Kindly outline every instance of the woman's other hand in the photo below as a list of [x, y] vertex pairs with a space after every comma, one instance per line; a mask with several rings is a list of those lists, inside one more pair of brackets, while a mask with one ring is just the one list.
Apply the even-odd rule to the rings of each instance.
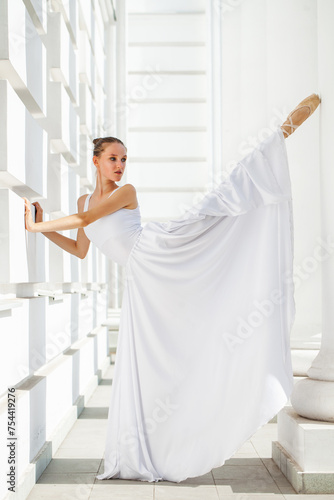
[[39, 203], [40, 202], [33, 202], [35, 203], [31, 203], [35, 206], [35, 221], [36, 223], [41, 222], [43, 222], [43, 210]]
[[33, 229], [35, 224], [32, 217], [31, 206], [29, 201], [27, 198], [23, 197], [23, 199], [25, 203], [25, 229], [30, 232], [33, 232]]

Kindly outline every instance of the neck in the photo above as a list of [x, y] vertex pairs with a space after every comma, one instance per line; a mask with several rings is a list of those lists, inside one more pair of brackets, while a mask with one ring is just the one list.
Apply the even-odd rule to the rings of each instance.
[[113, 181], [109, 179], [103, 179], [101, 180], [97, 175], [95, 191], [94, 189], [95, 194], [101, 197], [109, 193], [118, 187], [116, 183]]

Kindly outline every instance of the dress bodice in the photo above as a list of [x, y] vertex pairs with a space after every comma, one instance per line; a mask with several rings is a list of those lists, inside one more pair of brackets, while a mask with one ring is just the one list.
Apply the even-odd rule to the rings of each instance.
[[[113, 261], [122, 265], [125, 265], [132, 249], [136, 241], [142, 230], [139, 204], [136, 209], [130, 209], [122, 208], [111, 214], [105, 216], [95, 221], [84, 228], [85, 233], [91, 242], [95, 244], [100, 251]], [[90, 193], [86, 198], [84, 206], [84, 211], [88, 211], [89, 202], [91, 195]], [[118, 188], [112, 192], [110, 196], [118, 189]]]

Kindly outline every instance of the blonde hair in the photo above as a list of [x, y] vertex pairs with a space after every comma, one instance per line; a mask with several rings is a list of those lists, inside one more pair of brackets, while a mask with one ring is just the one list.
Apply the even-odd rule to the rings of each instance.
[[93, 140], [94, 147], [93, 154], [95, 156], [99, 157], [102, 153], [104, 150], [104, 144], [109, 143], [117, 143], [122, 144], [126, 151], [127, 150], [126, 146], [124, 144], [120, 139], [113, 137], [106, 137], [102, 138], [97, 138]]

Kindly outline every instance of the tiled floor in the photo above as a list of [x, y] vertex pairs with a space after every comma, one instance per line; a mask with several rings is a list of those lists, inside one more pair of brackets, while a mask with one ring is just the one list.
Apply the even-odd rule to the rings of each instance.
[[192, 499], [209, 500], [280, 500], [318, 499], [334, 500], [334, 495], [298, 495], [271, 459], [271, 441], [276, 440], [277, 424], [268, 424], [260, 429], [224, 466], [215, 469], [201, 477], [189, 479], [181, 483], [174, 483], [163, 481], [154, 484], [140, 481], [128, 481], [119, 479], [99, 481], [95, 477], [98, 471], [103, 472], [102, 460], [106, 430], [108, 409], [105, 402], [109, 403], [113, 369], [113, 364], [89, 401], [87, 406], [69, 433], [51, 462], [29, 495], [28, 500], [59, 500], [63, 499], [84, 500], [102, 500], [106, 499], [119, 500], [184, 500]]

